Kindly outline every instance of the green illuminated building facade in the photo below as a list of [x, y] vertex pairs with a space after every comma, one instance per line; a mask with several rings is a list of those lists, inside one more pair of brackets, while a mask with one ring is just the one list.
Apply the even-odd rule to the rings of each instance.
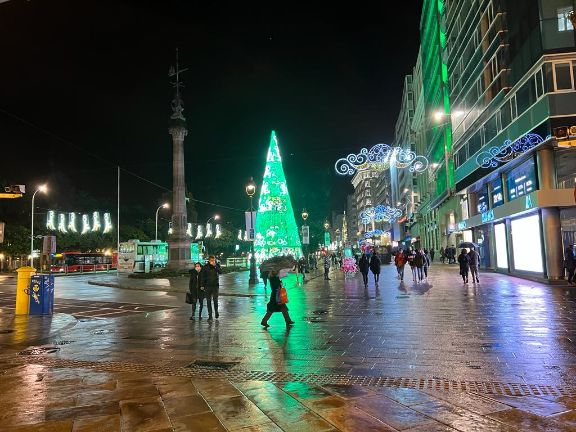
[[272, 130], [257, 212], [256, 223], [256, 236], [254, 244], [256, 259], [260, 262], [272, 256], [289, 255], [298, 258], [303, 255], [300, 238], [284, 172], [276, 134]]

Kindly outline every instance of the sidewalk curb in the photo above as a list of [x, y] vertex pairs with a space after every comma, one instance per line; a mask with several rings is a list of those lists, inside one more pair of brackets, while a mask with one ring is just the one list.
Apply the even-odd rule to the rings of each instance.
[[[142, 291], [159, 291], [175, 293], [185, 293], [188, 291], [186, 290], [162, 289], [158, 287], [145, 288], [127, 285], [109, 282], [91, 281], [86, 282], [90, 285], [107, 287], [120, 289]], [[250, 298], [257, 297], [266, 296], [266, 294], [244, 294], [219, 291], [219, 296], [241, 297], [245, 297]]]

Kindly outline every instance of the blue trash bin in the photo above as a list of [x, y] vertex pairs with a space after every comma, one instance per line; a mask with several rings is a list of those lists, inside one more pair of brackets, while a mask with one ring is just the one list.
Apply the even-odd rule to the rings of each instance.
[[31, 277], [30, 287], [28, 291], [29, 297], [29, 315], [42, 315], [53, 314], [54, 296], [54, 275], [35, 275]]

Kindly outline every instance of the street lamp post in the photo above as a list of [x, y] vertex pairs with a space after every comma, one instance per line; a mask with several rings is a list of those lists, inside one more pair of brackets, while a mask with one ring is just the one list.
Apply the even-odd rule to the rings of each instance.
[[251, 250], [250, 267], [249, 284], [252, 285], [259, 283], [256, 274], [256, 261], [254, 249], [255, 232], [253, 210], [253, 197], [256, 192], [256, 185], [252, 177], [251, 177], [245, 189], [247, 194], [250, 198], [250, 213], [251, 223], [249, 237], [249, 241], [251, 241]]
[[34, 202], [36, 193], [40, 191], [40, 192], [45, 193], [47, 192], [47, 187], [44, 183], [44, 185], [39, 186], [35, 191], [32, 196], [31, 209], [31, 245], [30, 264], [33, 268], [34, 258], [33, 254], [34, 252]]
[[168, 203], [164, 203], [157, 208], [155, 216], [155, 239], [157, 242], [158, 238], [158, 213], [161, 208], [169, 208], [169, 204]]
[[206, 225], [207, 226], [210, 222], [212, 220], [216, 221], [220, 219], [220, 216], [216, 214], [217, 215], [215, 215], [211, 217], [207, 220]]

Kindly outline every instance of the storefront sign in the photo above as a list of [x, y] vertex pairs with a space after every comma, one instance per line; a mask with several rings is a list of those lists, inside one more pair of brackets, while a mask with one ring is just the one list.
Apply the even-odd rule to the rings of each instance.
[[487, 223], [494, 220], [494, 212], [493, 210], [489, 210], [487, 211], [482, 213], [481, 215], [481, 219], [482, 223]]
[[462, 221], [458, 222], [458, 230], [461, 231], [462, 231], [467, 229], [467, 222], [465, 221]]
[[531, 209], [533, 206], [532, 197], [531, 195], [527, 195], [525, 198], [525, 208], [527, 209]]

